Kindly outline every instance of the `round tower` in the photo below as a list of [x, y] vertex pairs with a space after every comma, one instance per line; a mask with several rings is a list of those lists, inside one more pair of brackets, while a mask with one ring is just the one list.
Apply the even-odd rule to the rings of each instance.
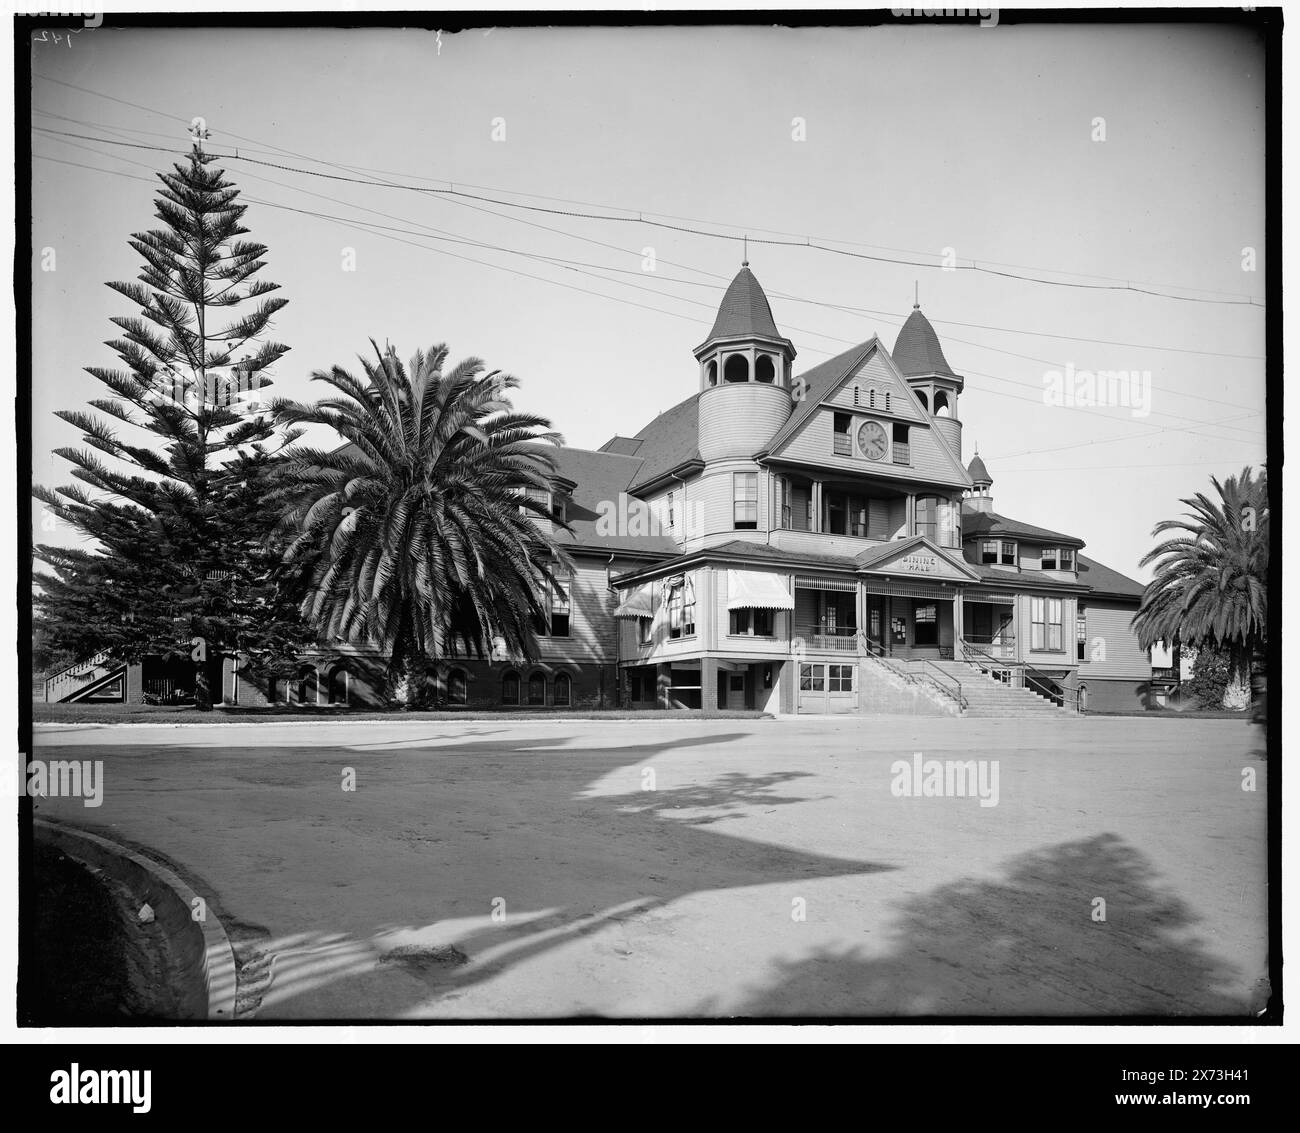
[[965, 493], [963, 506], [966, 510], [985, 513], [990, 513], [993, 509], [993, 500], [991, 494], [992, 479], [984, 463], [980, 457], [976, 445], [976, 452], [967, 469], [972, 481], [972, 488]]
[[708, 338], [693, 352], [700, 365], [700, 396], [698, 408], [698, 449], [704, 462], [735, 457], [748, 458], [761, 450], [783, 425], [793, 410], [790, 389], [795, 348], [777, 329], [766, 295], [746, 261], [727, 289]]
[[958, 413], [958, 397], [964, 387], [964, 378], [954, 372], [946, 361], [938, 337], [929, 321], [921, 311], [918, 301], [900, 331], [892, 354], [893, 360], [905, 377], [932, 418], [934, 428], [942, 434], [959, 460], [962, 455], [962, 428]]

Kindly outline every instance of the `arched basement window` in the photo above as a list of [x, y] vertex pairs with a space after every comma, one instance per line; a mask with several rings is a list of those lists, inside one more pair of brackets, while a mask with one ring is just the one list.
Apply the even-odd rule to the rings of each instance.
[[556, 676], [554, 687], [554, 705], [559, 706], [569, 706], [571, 702], [571, 678], [566, 674], [562, 673]]
[[528, 705], [545, 705], [545, 675], [539, 671], [534, 671], [528, 679]]
[[465, 704], [467, 700], [467, 673], [462, 669], [451, 669], [448, 678], [448, 701], [452, 704]]
[[520, 678], [518, 673], [510, 671], [503, 675], [502, 682], [502, 703], [509, 705], [518, 705], [520, 701]]
[[349, 672], [346, 664], [338, 663], [331, 669], [328, 680], [328, 703], [332, 705], [345, 705], [349, 703]]
[[744, 355], [734, 354], [726, 359], [724, 366], [724, 381], [728, 383], [749, 382], [749, 367], [748, 360]]
[[775, 368], [772, 358], [768, 355], [760, 355], [757, 361], [755, 369], [755, 381], [770, 384], [775, 382]]

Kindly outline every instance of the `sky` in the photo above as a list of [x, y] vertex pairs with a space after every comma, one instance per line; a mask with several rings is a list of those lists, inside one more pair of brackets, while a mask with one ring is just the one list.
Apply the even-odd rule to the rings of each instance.
[[[930, 22], [864, 29], [682, 28], [411, 30], [84, 30], [69, 40], [33, 42], [33, 479], [48, 486], [71, 482], [55, 447], [79, 444], [79, 432], [52, 415], [106, 392], [82, 367], [115, 365], [110, 318], [134, 313], [104, 282], [133, 279], [141, 266], [127, 239], [153, 226], [153, 173], [171, 160], [189, 147], [188, 125], [199, 116], [248, 208], [244, 220], [289, 304], [277, 317], [273, 336], [292, 347], [273, 370], [276, 394], [321, 397], [309, 376], [389, 341], [404, 358], [437, 342], [520, 378], [516, 407], [548, 416], [569, 445], [595, 449], [615, 434], [629, 435], [699, 388], [694, 357], [745, 251], [781, 329], [796, 345], [796, 373], [877, 334], [890, 349], [917, 292], [953, 368], [967, 379], [959, 406], [967, 462], [979, 446], [999, 513], [1082, 537], [1088, 555], [1145, 582], [1152, 526], [1183, 511], [1179, 500], [1264, 459], [1264, 95], [1263, 48], [1250, 33], [1207, 26], [977, 27]], [[1066, 370], [1150, 372], [1149, 409], [1054, 403], [1051, 382]], [[37, 542], [72, 542], [71, 532], [43, 530], [37, 504], [32, 523]], [[477, 194], [491, 201], [418, 192], [421, 186]], [[623, 217], [588, 220], [537, 209]]]

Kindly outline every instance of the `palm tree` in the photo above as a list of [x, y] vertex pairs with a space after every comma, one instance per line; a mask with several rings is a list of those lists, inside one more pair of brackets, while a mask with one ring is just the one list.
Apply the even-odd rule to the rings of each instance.
[[497, 648], [517, 660], [535, 655], [536, 625], [549, 613], [542, 602], [568, 560], [536, 515], [551, 519], [545, 504], [527, 495], [528, 488], [552, 493], [556, 464], [539, 441], [562, 443], [543, 417], [515, 412], [505, 393], [520, 383], [470, 357], [444, 373], [449, 350], [443, 343], [414, 355], [407, 370], [391, 347], [382, 352], [372, 339], [376, 360], [361, 357], [364, 381], [338, 366], [311, 375], [339, 393], [314, 405], [279, 399], [274, 406], [279, 421], [330, 427], [349, 443], [333, 450], [294, 448], [267, 503], [283, 509], [281, 523], [299, 532], [286, 551], [286, 561], [308, 567], [313, 581], [301, 607], [325, 641], [342, 639], [376, 646], [388, 655], [385, 695], [408, 704], [417, 696], [428, 664], [455, 651], [482, 658]]
[[1183, 519], [1162, 521], [1152, 530], [1153, 537], [1167, 531], [1181, 533], [1160, 543], [1141, 560], [1141, 565], [1157, 562], [1155, 577], [1147, 587], [1132, 625], [1144, 650], [1161, 641], [1226, 650], [1231, 660], [1231, 675], [1223, 697], [1223, 708], [1242, 709], [1250, 703], [1250, 675], [1252, 662], [1263, 654], [1267, 635], [1267, 586], [1269, 559], [1267, 479], [1263, 469], [1257, 479], [1249, 466], [1223, 483], [1212, 477], [1219, 503], [1200, 493], [1181, 502], [1192, 510]]

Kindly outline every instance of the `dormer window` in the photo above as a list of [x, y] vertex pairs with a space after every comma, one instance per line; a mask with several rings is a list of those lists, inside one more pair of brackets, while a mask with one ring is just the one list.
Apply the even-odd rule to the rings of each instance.
[[1043, 547], [1040, 562], [1040, 568], [1044, 570], [1064, 570], [1073, 571], [1075, 567], [1074, 550], [1070, 548], [1053, 548]]
[[1001, 558], [1000, 560], [1002, 565], [1017, 566], [1017, 544], [1013, 541], [1004, 541], [1001, 542]]
[[541, 514], [548, 514], [551, 509], [551, 493], [544, 489], [535, 487], [526, 487], [522, 494], [525, 499], [536, 505], [536, 509], [520, 504], [520, 512], [526, 515], [537, 516], [540, 510]]

